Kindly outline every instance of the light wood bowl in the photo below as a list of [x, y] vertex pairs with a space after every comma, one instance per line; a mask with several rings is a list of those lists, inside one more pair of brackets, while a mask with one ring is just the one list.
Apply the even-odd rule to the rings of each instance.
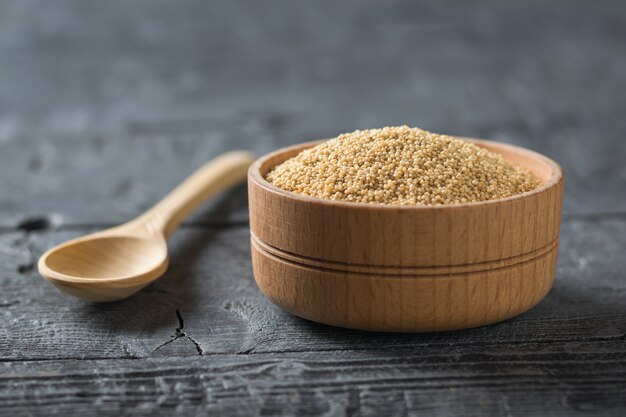
[[324, 200], [283, 190], [263, 179], [274, 166], [320, 142], [305, 143], [276, 151], [257, 160], [249, 169], [248, 178], [253, 271], [257, 283], [263, 293], [276, 304], [297, 316], [334, 326], [377, 331], [410, 332], [442, 331], [469, 328], [505, 320], [528, 310], [542, 300], [552, 286], [555, 275], [563, 189], [563, 174], [558, 164], [544, 156], [523, 148], [482, 140], [464, 139], [501, 155], [511, 163], [528, 168], [543, 184], [536, 189], [520, 195], [485, 202], [432, 206], [393, 206]]

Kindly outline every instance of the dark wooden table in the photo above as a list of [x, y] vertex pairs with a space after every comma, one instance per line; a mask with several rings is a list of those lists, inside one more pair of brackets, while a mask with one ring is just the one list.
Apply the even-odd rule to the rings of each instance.
[[[626, 5], [621, 1], [428, 2], [402, 1], [299, 2], [122, 0], [96, 1], [74, 0], [0, 0], [0, 413], [9, 416], [36, 415], [267, 415], [384, 416], [389, 415], [460, 416], [625, 416], [626, 410]], [[543, 303], [516, 319], [473, 330], [435, 334], [375, 334], [328, 327], [293, 317], [271, 304], [257, 290], [251, 272], [245, 186], [217, 199], [183, 225], [171, 240], [172, 266], [164, 278], [124, 302], [96, 305], [65, 297], [37, 275], [35, 261], [45, 249], [64, 240], [130, 219], [147, 208], [201, 163], [228, 149], [249, 148], [260, 154], [287, 145], [360, 128], [407, 124], [438, 132], [487, 138], [522, 145], [549, 155], [562, 164], [566, 173], [566, 192], [557, 282]]]

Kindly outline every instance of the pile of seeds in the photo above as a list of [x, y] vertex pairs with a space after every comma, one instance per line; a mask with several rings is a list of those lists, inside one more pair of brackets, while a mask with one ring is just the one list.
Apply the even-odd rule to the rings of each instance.
[[532, 190], [539, 185], [537, 179], [525, 169], [511, 165], [499, 155], [467, 142], [448, 136], [431, 133], [420, 129], [404, 126], [367, 130], [360, 130], [345, 134], [304, 151], [274, 168], [267, 176], [267, 180], [282, 189], [319, 198], [354, 202], [399, 205], [430, 205], [467, 203], [502, 198]]

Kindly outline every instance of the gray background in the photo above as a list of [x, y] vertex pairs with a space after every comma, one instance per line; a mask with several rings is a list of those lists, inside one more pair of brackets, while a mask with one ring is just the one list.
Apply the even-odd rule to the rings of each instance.
[[[218, 415], [497, 415], [506, 416], [625, 415], [626, 406], [626, 99], [626, 5], [619, 1], [422, 1], [271, 1], [57, 0], [0, 0], [0, 413], [8, 415], [141, 415], [214, 413]], [[555, 287], [539, 306], [516, 319], [469, 331], [415, 335], [379, 334], [342, 330], [308, 322], [286, 314], [259, 294], [251, 275], [245, 186], [211, 202], [184, 224], [171, 241], [172, 267], [162, 279], [127, 301], [97, 306], [62, 296], [35, 273], [35, 260], [46, 248], [72, 237], [125, 221], [149, 207], [195, 168], [224, 150], [246, 148], [261, 154], [281, 146], [331, 136], [354, 129], [406, 124], [437, 132], [492, 139], [529, 147], [558, 160], [567, 175], [558, 275]]]

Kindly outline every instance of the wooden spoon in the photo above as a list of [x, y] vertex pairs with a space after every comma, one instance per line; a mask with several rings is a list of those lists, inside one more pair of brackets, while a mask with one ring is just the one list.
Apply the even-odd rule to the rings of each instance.
[[154, 207], [139, 217], [127, 223], [66, 242], [51, 249], [41, 256], [38, 263], [39, 273], [63, 292], [89, 301], [104, 302], [119, 300], [130, 296], [161, 276], [167, 269], [169, 260], [166, 241], [180, 223], [185, 218], [206, 199], [223, 190], [245, 180], [248, 167], [255, 158], [250, 152], [237, 151], [225, 154], [211, 161], [202, 167]]

